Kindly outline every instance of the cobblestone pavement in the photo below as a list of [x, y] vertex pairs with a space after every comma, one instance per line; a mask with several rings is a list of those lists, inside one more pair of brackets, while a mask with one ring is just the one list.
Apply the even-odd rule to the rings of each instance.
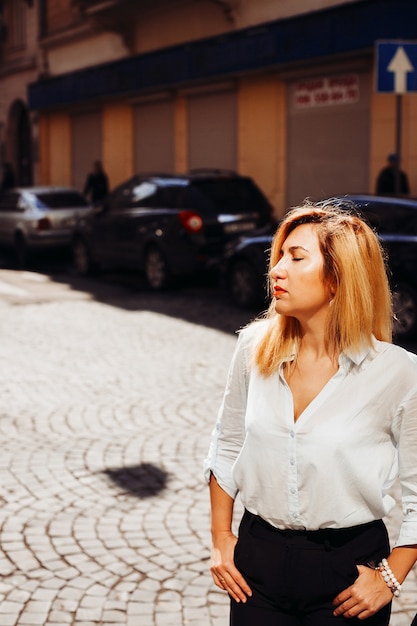
[[[214, 289], [188, 288], [176, 294], [156, 295], [119, 284], [51, 280], [44, 274], [0, 270], [0, 432], [2, 453], [0, 457], [0, 626], [88, 626], [121, 624], [129, 626], [227, 626], [228, 598], [213, 586], [209, 572], [209, 524], [207, 488], [202, 480], [201, 469], [235, 341], [233, 331], [248, 320], [248, 314], [233, 310]], [[393, 610], [392, 626], [409, 626], [417, 607], [417, 575], [413, 572]], [[399, 518], [392, 517], [387, 521], [394, 536]]]

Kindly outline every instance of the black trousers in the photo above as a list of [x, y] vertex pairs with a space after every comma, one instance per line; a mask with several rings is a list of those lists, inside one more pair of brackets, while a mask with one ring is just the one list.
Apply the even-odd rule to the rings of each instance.
[[345, 624], [351, 626], [389, 626], [391, 603], [366, 620], [333, 616], [332, 600], [343, 590], [352, 584], [358, 575], [357, 565], [365, 565], [371, 562], [377, 563], [390, 553], [387, 529], [381, 520], [345, 529], [306, 531], [278, 530], [257, 516], [245, 511], [239, 529], [239, 536], [235, 551], [235, 564], [247, 581], [253, 593], [246, 603], [231, 601], [230, 626], [333, 626]]

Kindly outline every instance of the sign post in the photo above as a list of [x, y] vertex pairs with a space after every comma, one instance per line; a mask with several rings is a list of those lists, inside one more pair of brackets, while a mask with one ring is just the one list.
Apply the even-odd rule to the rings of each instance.
[[392, 93], [396, 94], [396, 146], [397, 162], [395, 186], [395, 190], [397, 194], [400, 192], [400, 176], [402, 121], [402, 95], [406, 93], [417, 93], [417, 42], [403, 41], [383, 41], [376, 44], [377, 69], [376, 74], [377, 79], [376, 90], [380, 93]]

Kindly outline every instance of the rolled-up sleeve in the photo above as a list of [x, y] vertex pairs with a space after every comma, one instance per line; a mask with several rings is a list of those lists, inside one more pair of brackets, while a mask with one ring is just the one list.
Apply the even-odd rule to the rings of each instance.
[[417, 545], [417, 384], [407, 396], [402, 403], [400, 409], [400, 418], [399, 439], [398, 443], [399, 451], [399, 459], [400, 465], [399, 470], [400, 478], [403, 516], [399, 534], [396, 546]]
[[235, 498], [238, 491], [232, 476], [232, 467], [242, 447], [245, 436], [245, 418], [249, 372], [249, 354], [247, 333], [243, 330], [239, 336], [229, 369], [224, 395], [218, 414], [217, 421], [213, 430], [208, 455], [204, 462], [204, 473], [207, 483], [212, 472], [220, 486], [230, 497]]

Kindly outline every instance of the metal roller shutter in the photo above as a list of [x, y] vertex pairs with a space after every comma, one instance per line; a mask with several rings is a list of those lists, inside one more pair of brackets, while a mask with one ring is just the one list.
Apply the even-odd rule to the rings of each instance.
[[94, 161], [101, 160], [102, 148], [101, 115], [99, 111], [80, 113], [72, 115], [71, 120], [72, 152], [72, 182], [73, 186], [81, 191], [83, 190], [88, 173], [91, 172]]
[[235, 170], [237, 166], [237, 110], [236, 93], [232, 91], [188, 96], [188, 156], [190, 169], [205, 168], [218, 168]]
[[288, 168], [287, 205], [292, 206], [299, 203], [305, 198], [319, 199], [333, 195], [367, 191], [369, 182], [370, 112], [371, 76], [366, 73], [337, 75], [299, 80], [289, 85], [288, 116]]
[[136, 105], [134, 111], [134, 164], [136, 172], [173, 172], [175, 164], [174, 143], [174, 105], [171, 100]]

